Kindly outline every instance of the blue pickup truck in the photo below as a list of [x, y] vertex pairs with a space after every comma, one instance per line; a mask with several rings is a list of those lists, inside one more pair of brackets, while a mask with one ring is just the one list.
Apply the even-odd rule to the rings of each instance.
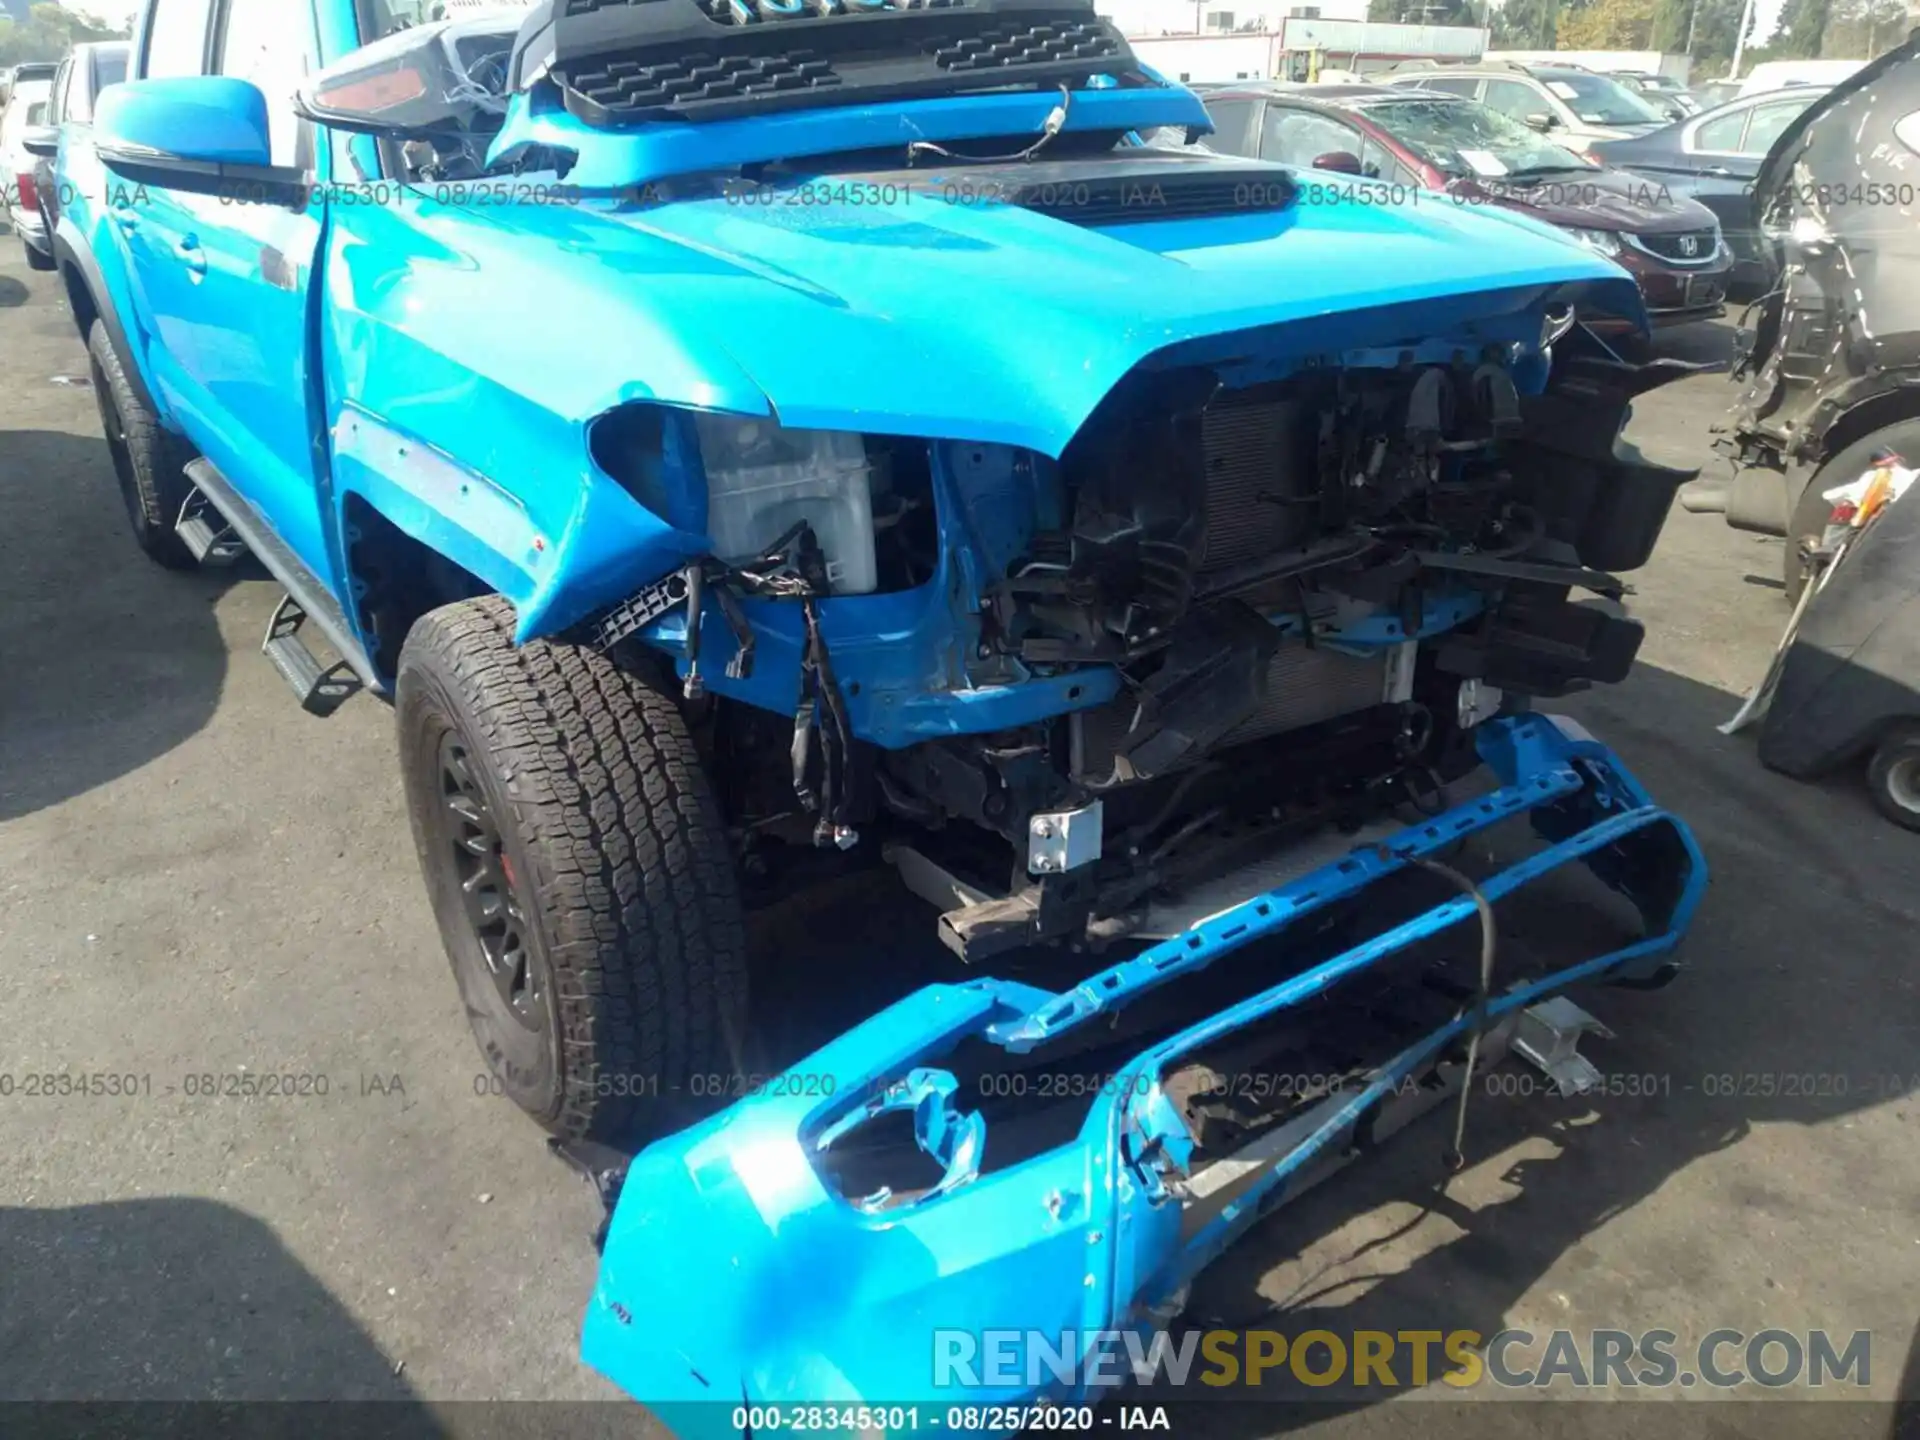
[[[640, 1399], [900, 1401], [926, 1392], [929, 1326], [945, 1323], [1093, 1336], [1173, 1313], [1191, 1275], [1319, 1168], [1459, 1082], [1499, 1042], [1566, 1021], [1559, 993], [1581, 982], [1664, 983], [1707, 876], [1694, 842], [1598, 741], [1532, 704], [1627, 674], [1642, 636], [1621, 601], [1685, 479], [1619, 442], [1633, 397], [1685, 367], [1624, 365], [1576, 322], [1581, 306], [1642, 314], [1625, 272], [1545, 227], [1504, 212], [1388, 202], [1378, 185], [1143, 140], [1207, 132], [1198, 98], [1150, 72], [1087, 0], [562, 0], [460, 13], [384, 0], [148, 0], [127, 82], [102, 94], [93, 137], [106, 187], [54, 235], [136, 542], [163, 566], [260, 561], [286, 591], [263, 647], [306, 709], [325, 716], [361, 690], [391, 700], [420, 864], [474, 1034], [502, 1090], [566, 1145], [644, 1150], [622, 1165], [584, 1353]], [[856, 864], [890, 865], [951, 953], [951, 971], [773, 1076], [743, 1077], [749, 907]], [[1399, 1025], [1309, 1062], [1339, 1083], [1227, 1095], [1207, 1080], [1331, 1036], [1323, 999], [1387, 984], [1407, 989]], [[1509, 904], [1576, 871], [1622, 910], [1617, 930], [1583, 919], [1538, 953], [1498, 933]], [[1524, 854], [1475, 870], [1462, 847], [1517, 828]], [[1085, 1393], [1021, 1382], [969, 1391], [976, 1401]]]

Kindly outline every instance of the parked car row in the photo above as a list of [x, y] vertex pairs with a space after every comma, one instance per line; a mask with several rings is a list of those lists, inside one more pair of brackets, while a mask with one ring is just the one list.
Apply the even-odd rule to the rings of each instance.
[[1776, 139], [1826, 90], [1820, 86], [1800, 86], [1787, 90], [1738, 99], [1716, 109], [1638, 137], [1595, 144], [1590, 152], [1601, 162], [1655, 180], [1672, 193], [1698, 201], [1714, 213], [1733, 255], [1733, 288], [1753, 292], [1764, 289], [1772, 273], [1768, 249], [1753, 220], [1753, 185], [1761, 164]]
[[27, 130], [45, 124], [57, 64], [24, 64], [14, 69], [4, 110], [0, 110], [0, 193], [8, 222], [25, 247], [29, 265], [38, 270], [51, 267], [47, 226], [39, 211], [33, 175], [33, 163], [25, 144]]
[[[1656, 326], [1709, 319], [1722, 312], [1732, 261], [1712, 212], [1695, 202], [1667, 194], [1658, 185], [1604, 167], [1485, 104], [1426, 87], [1345, 86], [1301, 88], [1267, 85], [1212, 91], [1206, 97], [1218, 129], [1206, 142], [1213, 148], [1307, 168], [1379, 179], [1421, 194], [1443, 194], [1456, 204], [1500, 207], [1552, 224], [1633, 274]], [[1626, 343], [1638, 324], [1629, 316], [1589, 315], [1589, 325]]]
[[[1384, 83], [1304, 86], [1278, 82], [1243, 83], [1208, 89], [1204, 95], [1217, 128], [1203, 143], [1210, 149], [1444, 194], [1460, 204], [1493, 204], [1554, 225], [1633, 274], [1655, 326], [1689, 323], [1721, 314], [1728, 296], [1756, 296], [1771, 283], [1770, 251], [1752, 219], [1751, 184], [1771, 144], [1825, 89], [1811, 84], [1738, 98], [1670, 122], [1632, 83], [1654, 77], [1614, 77], [1576, 68], [1493, 62], [1475, 65], [1415, 65], [1384, 77]], [[1626, 317], [1588, 316], [1594, 328], [1624, 337], [1634, 326]]]
[[[80, 184], [96, 185], [101, 177], [88, 143], [95, 105], [102, 91], [126, 78], [129, 48], [125, 42], [94, 42], [76, 45], [64, 60], [19, 67], [15, 70], [12, 96], [0, 116], [0, 159], [4, 159], [5, 195], [9, 221], [22, 242], [29, 267], [45, 271], [55, 270], [54, 237], [61, 210]], [[78, 152], [69, 168], [60, 167], [61, 149], [71, 140]]]

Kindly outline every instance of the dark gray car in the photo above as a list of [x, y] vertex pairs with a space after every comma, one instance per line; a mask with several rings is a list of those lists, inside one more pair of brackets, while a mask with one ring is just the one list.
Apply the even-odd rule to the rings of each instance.
[[1594, 143], [1588, 150], [1604, 164], [1654, 179], [1669, 192], [1694, 198], [1715, 212], [1735, 259], [1733, 290], [1750, 294], [1762, 291], [1771, 283], [1770, 247], [1760, 237], [1752, 216], [1752, 184], [1769, 149], [1790, 124], [1827, 90], [1808, 86], [1746, 97], [1639, 137]]

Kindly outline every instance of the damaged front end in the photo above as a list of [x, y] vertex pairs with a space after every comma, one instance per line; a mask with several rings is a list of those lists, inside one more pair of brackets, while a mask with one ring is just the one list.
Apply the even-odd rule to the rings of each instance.
[[[1627, 675], [1641, 642], [1619, 574], [1646, 563], [1684, 473], [1649, 462], [1619, 438], [1634, 397], [1689, 367], [1621, 365], [1575, 315], [1646, 316], [1628, 275], [1545, 225], [1486, 208], [1393, 205], [1384, 186], [1327, 187], [1277, 164], [1134, 143], [1138, 133], [1209, 128], [1198, 98], [1148, 72], [1084, 0], [974, 0], [921, 7], [553, 3], [493, 35], [508, 90], [483, 125], [395, 124], [339, 108], [389, 87], [318, 78], [308, 113], [406, 142], [426, 178], [551, 177], [575, 204], [423, 213], [436, 260], [360, 292], [343, 351], [404, 344], [402, 413], [424, 441], [510, 482], [437, 487], [439, 505], [492, 508], [455, 558], [516, 605], [519, 637], [590, 645], [678, 702], [749, 896], [775, 895], [860, 851], [892, 864], [960, 965], [1132, 954], [1056, 992], [992, 977], [931, 987], [887, 1008], [723, 1114], [643, 1151], [627, 1172], [586, 1334], [586, 1359], [648, 1404], [793, 1400], [895, 1402], [935, 1395], [934, 1330], [1106, 1331], [1170, 1312], [1195, 1272], [1322, 1164], [1403, 1122], [1538, 1001], [1580, 980], [1658, 981], [1706, 879], [1693, 842], [1596, 743], [1529, 706]], [[447, 276], [476, 272], [557, 319], [522, 327], [510, 352], [441, 301]], [[1489, 928], [1573, 872], [1592, 874], [1605, 903], [1514, 938]], [[471, 352], [486, 342], [453, 407], [419, 401], [421, 365]], [[1320, 998], [1376, 988], [1372, 1029], [1330, 1027]], [[1540, 844], [1504, 863], [1474, 849], [1517, 826]], [[1276, 1068], [1317, 1082], [1242, 1093], [1234, 1077]], [[473, 397], [499, 394], [479, 457]], [[405, 54], [473, 38], [422, 29]]]
[[[1657, 982], [1705, 887], [1705, 867], [1687, 828], [1655, 805], [1606, 750], [1566, 721], [1523, 716], [1489, 723], [1477, 737], [1497, 788], [1237, 904], [1058, 995], [996, 979], [927, 988], [871, 1018], [720, 1116], [644, 1151], [628, 1171], [585, 1327], [584, 1359], [681, 1430], [730, 1426], [736, 1403], [1074, 1402], [1098, 1391], [1079, 1344], [1167, 1322], [1197, 1272], [1288, 1197], [1458, 1086], [1469, 1043], [1507, 1034], [1531, 1008], [1577, 982]], [[1496, 914], [1573, 867], [1589, 870], [1636, 915], [1616, 936], [1554, 902], [1561, 927], [1573, 921], [1589, 954], [1506, 954], [1491, 977], [1452, 965], [1446, 952], [1471, 951], [1482, 903]], [[1431, 891], [1383, 913], [1385, 889], [1525, 816], [1537, 845], [1433, 904]], [[1177, 1001], [1226, 969], [1263, 966], [1276, 939], [1312, 956], [1272, 971], [1272, 982], [1213, 1011]], [[1335, 1034], [1326, 998], [1369, 994], [1359, 1031]], [[1017, 1356], [990, 1366], [972, 1342], [988, 1330], [1020, 1337]], [[1139, 1036], [1111, 1037], [1157, 996], [1177, 1000]], [[1355, 939], [1352, 899], [1365, 889], [1369, 934]], [[1077, 1086], [1040, 1078], [1066, 1074], [1098, 1080]]]
[[1920, 200], [1920, 41], [1909, 39], [1815, 101], [1777, 139], [1752, 187], [1755, 220], [1774, 251], [1777, 281], [1749, 314], [1735, 376], [1747, 382], [1720, 448], [1738, 467], [1725, 496], [1693, 508], [1721, 509], [1734, 527], [1784, 537], [1807, 486], [1821, 466], [1864, 437], [1920, 417], [1920, 230], [1914, 219]]

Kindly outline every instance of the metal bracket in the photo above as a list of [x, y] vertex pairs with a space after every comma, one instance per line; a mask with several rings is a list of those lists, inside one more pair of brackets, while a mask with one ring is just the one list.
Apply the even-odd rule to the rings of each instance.
[[643, 588], [602, 615], [592, 626], [590, 637], [595, 648], [605, 652], [645, 628], [687, 601], [690, 589], [687, 572], [679, 571]]
[[344, 658], [323, 666], [300, 636], [309, 615], [291, 593], [283, 596], [272, 617], [262, 649], [308, 713], [325, 719], [363, 689], [363, 681], [353, 665]]
[[1613, 1038], [1613, 1033], [1603, 1023], [1563, 995], [1523, 1010], [1514, 1038], [1513, 1048], [1552, 1080], [1561, 1094], [1570, 1097], [1584, 1093], [1598, 1085], [1602, 1076], [1593, 1064], [1577, 1052], [1580, 1036], [1589, 1032], [1604, 1038]]
[[187, 497], [175, 525], [176, 532], [191, 555], [203, 567], [214, 568], [232, 566], [247, 554], [247, 548], [226, 518], [197, 486]]
[[1089, 804], [1072, 810], [1034, 814], [1030, 819], [1027, 864], [1028, 873], [1036, 875], [1067, 873], [1100, 860], [1103, 850], [1103, 802], [1096, 800]]

